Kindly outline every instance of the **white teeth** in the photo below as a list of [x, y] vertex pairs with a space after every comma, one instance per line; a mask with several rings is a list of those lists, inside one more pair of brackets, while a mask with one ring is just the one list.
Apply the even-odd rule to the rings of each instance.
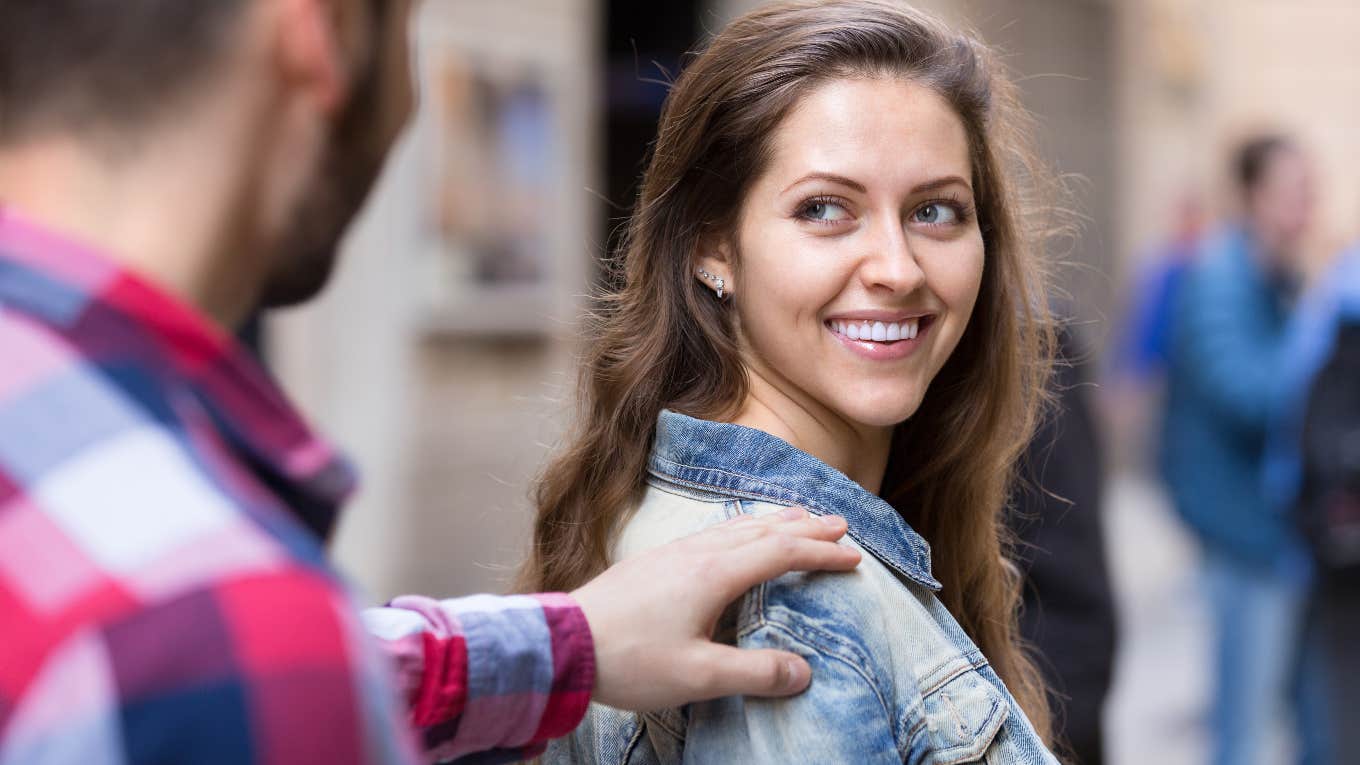
[[881, 342], [895, 342], [901, 340], [915, 339], [919, 334], [919, 318], [893, 323], [863, 321], [859, 322], [847, 322], [838, 320], [829, 322], [829, 328], [833, 331], [854, 340]]

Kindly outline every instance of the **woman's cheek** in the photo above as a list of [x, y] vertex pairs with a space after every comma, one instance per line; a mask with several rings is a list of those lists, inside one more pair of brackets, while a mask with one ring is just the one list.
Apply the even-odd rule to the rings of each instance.
[[941, 257], [937, 260], [939, 277], [937, 281], [940, 296], [946, 303], [947, 308], [962, 315], [965, 320], [970, 313], [980, 289], [984, 266], [983, 247], [979, 237], [977, 241], [965, 240], [950, 251], [940, 253]]

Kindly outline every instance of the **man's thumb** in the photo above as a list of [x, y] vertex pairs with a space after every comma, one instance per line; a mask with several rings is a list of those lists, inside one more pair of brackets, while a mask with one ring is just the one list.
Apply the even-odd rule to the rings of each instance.
[[712, 678], [710, 688], [700, 690], [706, 699], [732, 695], [746, 695], [764, 697], [778, 697], [791, 695], [804, 691], [811, 679], [811, 668], [804, 659], [792, 653], [767, 649], [741, 649], [724, 645], [710, 644], [698, 657], [706, 666], [706, 671], [698, 673], [701, 677]]

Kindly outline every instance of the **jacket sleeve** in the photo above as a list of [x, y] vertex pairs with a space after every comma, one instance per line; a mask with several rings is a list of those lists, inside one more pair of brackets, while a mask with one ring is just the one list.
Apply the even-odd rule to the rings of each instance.
[[365, 625], [395, 666], [412, 724], [421, 730], [427, 757], [436, 762], [477, 754], [480, 761], [510, 761], [536, 756], [548, 740], [569, 733], [583, 718], [595, 681], [595, 652], [589, 626], [580, 608], [565, 594], [543, 594], [530, 596], [497, 597], [484, 595], [443, 601], [419, 596], [401, 596], [383, 608], [367, 609], [363, 615]]
[[1204, 400], [1226, 421], [1246, 433], [1259, 434], [1264, 432], [1272, 413], [1280, 353], [1278, 331], [1261, 315], [1268, 309], [1246, 275], [1239, 273], [1221, 257], [1193, 270], [1178, 303], [1181, 319], [1176, 340], [1180, 364], [1190, 382], [1201, 392]]

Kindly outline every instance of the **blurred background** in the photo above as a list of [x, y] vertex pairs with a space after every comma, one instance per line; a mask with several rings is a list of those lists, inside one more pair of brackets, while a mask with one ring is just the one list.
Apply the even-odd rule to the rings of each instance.
[[[526, 546], [532, 480], [566, 422], [572, 400], [574, 332], [613, 230], [628, 210], [669, 78], [689, 51], [756, 0], [427, 0], [414, 23], [422, 107], [348, 247], [343, 269], [324, 299], [306, 309], [267, 317], [262, 334], [269, 362], [315, 421], [354, 456], [366, 480], [335, 541], [336, 559], [374, 603], [406, 591], [442, 595], [504, 590]], [[1058, 304], [1067, 314], [1097, 451], [1087, 452], [1093, 501], [1071, 509], [1099, 520], [1117, 635], [1113, 674], [1103, 705], [1105, 759], [1117, 763], [1209, 762], [1214, 630], [1199, 580], [1200, 547], [1173, 509], [1155, 471], [1159, 394], [1156, 381], [1121, 374], [1117, 358], [1146, 274], [1164, 257], [1167, 243], [1196, 236], [1235, 211], [1231, 153], [1243, 138], [1262, 130], [1290, 135], [1315, 167], [1316, 211], [1303, 246], [1311, 275], [1360, 231], [1360, 3], [1346, 0], [920, 0], [916, 4], [973, 29], [1002, 50], [1039, 122], [1038, 143], [1051, 165], [1067, 177], [1083, 229], [1055, 255], [1066, 261]], [[1260, 762], [1296, 762], [1300, 745], [1282, 718], [1257, 752]]]

